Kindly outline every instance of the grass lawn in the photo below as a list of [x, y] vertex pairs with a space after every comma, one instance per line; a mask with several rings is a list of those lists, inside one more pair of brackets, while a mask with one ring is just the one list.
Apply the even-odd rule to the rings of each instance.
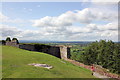
[[[95, 77], [91, 75], [91, 71], [84, 68], [79, 67], [74, 65], [70, 63], [55, 57], [51, 55], [39, 52], [29, 51], [13, 47], [8, 46], [0, 46], [0, 48], [2, 47], [2, 63], [3, 71], [2, 69], [3, 74], [2, 77], [5, 78], [95, 78]], [[48, 70], [49, 69], [38, 67], [27, 65], [31, 63], [43, 63], [48, 64], [52, 66], [53, 66], [53, 68]]]

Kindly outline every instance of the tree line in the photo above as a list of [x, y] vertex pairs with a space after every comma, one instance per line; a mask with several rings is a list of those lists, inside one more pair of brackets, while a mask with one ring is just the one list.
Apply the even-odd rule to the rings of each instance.
[[17, 44], [19, 44], [19, 42], [17, 38], [12, 38], [12, 40], [11, 39], [10, 37], [7, 37], [6, 40], [1, 40], [0, 43], [1, 41], [3, 45], [5, 45], [6, 41], [10, 41], [16, 40]]
[[119, 43], [115, 43], [110, 40], [108, 41], [104, 40], [100, 40], [99, 42], [97, 41], [90, 44], [85, 48], [84, 49], [83, 51], [77, 49], [72, 51], [71, 56], [72, 54], [71, 59], [73, 59], [88, 65], [94, 64], [101, 65], [101, 66], [110, 70], [110, 72], [116, 73], [120, 74], [120, 45]]

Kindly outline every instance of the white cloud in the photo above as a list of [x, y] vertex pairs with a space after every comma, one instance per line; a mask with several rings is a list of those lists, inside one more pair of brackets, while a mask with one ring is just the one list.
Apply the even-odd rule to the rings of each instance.
[[[117, 24], [115, 27], [115, 24], [111, 23], [109, 23], [104, 25], [88, 24], [87, 26], [83, 27], [74, 26], [60, 27], [56, 28], [58, 27], [47, 27], [41, 28], [37, 30], [22, 30], [15, 27], [9, 26], [7, 25], [0, 25], [1, 26], [0, 28], [1, 34], [2, 32], [2, 37], [5, 39], [7, 36], [16, 37], [22, 40], [83, 40], [87, 41], [94, 40], [107, 39], [108, 41], [108, 39], [116, 41], [118, 40], [118, 32], [116, 28]], [[113, 26], [113, 24], [115, 28], [113, 29], [112, 27], [108, 28], [108, 24], [109, 26]]]
[[97, 27], [99, 30], [108, 30], [117, 31], [118, 29], [118, 24], [116, 23], [109, 23], [105, 25], [101, 25]]
[[[106, 39], [110, 39], [115, 41], [115, 40], [117, 41], [118, 36], [117, 32], [118, 34], [117, 16], [118, 18], [117, 12], [111, 11], [108, 13], [105, 12], [107, 11], [96, 9], [98, 8], [86, 8], [82, 10], [68, 11], [58, 16], [53, 17], [47, 16], [40, 19], [32, 20], [33, 24], [33, 26], [38, 27], [41, 29], [43, 29], [44, 27], [45, 32], [50, 36], [46, 36], [44, 37], [48, 37], [52, 39], [73, 40], [93, 40]], [[106, 21], [109, 23], [103, 24], [97, 24], [92, 22], [96, 21], [100, 22], [102, 21]], [[84, 25], [86, 26], [75, 26], [74, 23], [86, 24]]]
[[25, 21], [21, 19], [11, 19], [10, 17], [6, 16], [0, 12], [0, 22], [4, 23], [2, 22], [11, 23], [23, 23]]
[[60, 15], [60, 16], [53, 17], [47, 16], [40, 19], [32, 20], [33, 24], [33, 26], [40, 27], [50, 27], [48, 26], [55, 27], [66, 26], [70, 26], [77, 22], [78, 23], [85, 24], [89, 24], [93, 21], [116, 21], [117, 17], [117, 13], [112, 12], [106, 13], [106, 11], [99, 11], [98, 9], [92, 8], [86, 8], [82, 10], [69, 11]]
[[119, 0], [91, 0], [91, 2], [119, 2]]
[[12, 36], [16, 36], [21, 33], [21, 31], [15, 27], [13, 27], [6, 25], [1, 24], [0, 27], [0, 32], [2, 37]]
[[[108, 39], [116, 41], [115, 40], [117, 41], [118, 36], [117, 25], [118, 24], [113, 23], [110, 23], [103, 25], [89, 24], [84, 27], [75, 26], [59, 27], [46, 27], [44, 28], [45, 32], [43, 32], [48, 34], [43, 36], [45, 37], [43, 38], [46, 38], [58, 40], [93, 40]], [[42, 29], [41, 27], [40, 30]]]
[[[80, 10], [68, 11], [58, 16], [53, 17], [49, 16], [44, 17], [40, 19], [32, 20], [33, 25], [31, 26], [39, 27], [39, 29], [37, 30], [22, 30], [18, 29], [15, 27], [4, 25], [0, 25], [3, 27], [1, 28], [0, 28], [2, 35], [4, 38], [8, 36], [17, 37], [23, 40], [27, 39], [28, 40], [63, 40], [95, 40], [104, 39], [108, 39], [116, 41], [118, 37], [118, 26], [116, 20], [117, 22], [117, 13], [115, 12], [110, 11], [109, 13], [106, 13], [106, 11], [97, 9], [95, 8], [86, 8], [82, 10]], [[11, 20], [9, 17], [5, 16], [1, 13], [2, 19], [4, 19], [4, 21], [12, 22], [12, 23], [16, 21], [19, 22], [21, 21], [17, 20]], [[97, 24], [92, 22], [96, 21], [100, 22], [102, 21], [106, 21], [109, 23], [101, 24]], [[78, 23], [86, 25], [84, 26], [75, 26], [74, 23]]]
[[92, 31], [88, 28], [86, 27], [80, 27], [70, 26], [72, 27], [68, 27], [67, 30], [72, 33], [74, 34], [83, 33], [88, 33]]
[[8, 17], [4, 15], [0, 12], [0, 22], [3, 22], [9, 19]]
[[119, 2], [119, 0], [82, 0], [82, 2]]
[[47, 35], [48, 37], [49, 35], [48, 34], [50, 33], [45, 32], [45, 30], [44, 29], [40, 31], [38, 30], [39, 31], [35, 30], [25, 30], [19, 29], [13, 26], [6, 25], [0, 24], [0, 34], [1, 32], [0, 38], [1, 36], [3, 40], [4, 39], [9, 36], [13, 38], [14, 37], [16, 37], [21, 40], [34, 40], [45, 39]]

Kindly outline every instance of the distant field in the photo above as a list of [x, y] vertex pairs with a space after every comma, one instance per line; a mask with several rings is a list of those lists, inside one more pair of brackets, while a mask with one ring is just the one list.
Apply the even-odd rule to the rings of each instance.
[[[2, 65], [3, 67], [3, 76], [1, 77], [6, 78], [95, 78], [95, 77], [91, 75], [91, 71], [84, 68], [79, 67], [74, 65], [70, 63], [55, 57], [44, 53], [30, 51], [24, 50], [17, 48], [8, 46], [0, 46], [1, 47], [2, 47], [2, 57], [3, 61]], [[38, 67], [34, 67], [29, 65], [27, 65], [31, 63], [43, 63], [48, 64], [53, 66], [54, 68], [49, 70], [45, 68]]]

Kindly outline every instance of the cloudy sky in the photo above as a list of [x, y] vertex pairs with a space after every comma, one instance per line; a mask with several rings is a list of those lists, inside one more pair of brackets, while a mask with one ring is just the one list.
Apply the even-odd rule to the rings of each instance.
[[8, 36], [13, 37], [11, 38], [16, 37], [20, 40], [43, 40], [62, 41], [93, 41], [103, 39], [109, 40], [118, 41], [118, 3], [110, 2], [101, 2], [97, 3], [93, 2], [2, 2], [0, 6], [2, 8], [0, 11], [0, 31], [2, 34], [0, 37], [0, 39], [4, 39]]

